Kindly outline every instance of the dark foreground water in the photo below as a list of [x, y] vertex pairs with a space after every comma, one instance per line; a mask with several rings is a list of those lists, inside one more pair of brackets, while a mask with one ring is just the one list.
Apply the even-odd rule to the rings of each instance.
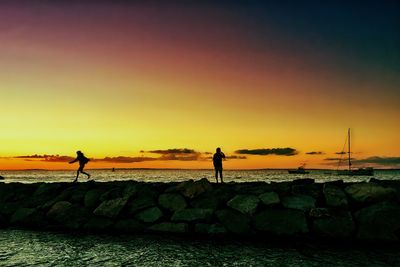
[[298, 245], [286, 246], [246, 242], [213, 240], [197, 240], [152, 236], [127, 236], [79, 235], [49, 232], [37, 232], [17, 230], [0, 230], [0, 266], [7, 266], [347, 266], [400, 266], [400, 252], [398, 248], [379, 247], [359, 248], [359, 249], [344, 247], [327, 248], [314, 245]]

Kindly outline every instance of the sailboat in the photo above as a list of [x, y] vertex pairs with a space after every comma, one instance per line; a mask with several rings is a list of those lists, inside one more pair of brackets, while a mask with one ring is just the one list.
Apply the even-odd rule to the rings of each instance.
[[[347, 151], [348, 157], [348, 169], [346, 170], [338, 170], [338, 175], [358, 176], [373, 176], [374, 174], [374, 169], [371, 167], [364, 168], [352, 169], [351, 156], [351, 148], [350, 131], [350, 127], [348, 130], [347, 142], [348, 146], [348, 153]], [[339, 166], [340, 164], [340, 159], [339, 161]]]
[[309, 172], [310, 171], [306, 171], [305, 168], [305, 164], [302, 165], [296, 169], [290, 170], [288, 170], [288, 173], [291, 174], [308, 174]]

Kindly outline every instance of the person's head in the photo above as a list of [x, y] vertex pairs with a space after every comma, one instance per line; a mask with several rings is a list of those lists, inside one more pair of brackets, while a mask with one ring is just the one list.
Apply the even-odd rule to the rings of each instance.
[[83, 155], [84, 154], [80, 151], [78, 151], [75, 153], [79, 156]]
[[221, 152], [221, 148], [218, 147], [216, 150], [217, 153], [220, 153]]

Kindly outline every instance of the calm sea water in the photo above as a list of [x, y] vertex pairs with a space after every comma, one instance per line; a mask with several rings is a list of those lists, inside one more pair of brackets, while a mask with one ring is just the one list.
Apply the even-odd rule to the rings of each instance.
[[[117, 180], [115, 181], [132, 180], [150, 182], [175, 182], [184, 181], [190, 179], [195, 179], [208, 178], [211, 182], [215, 180], [213, 170], [199, 170], [151, 169], [118, 169], [114, 171], [110, 170], [88, 170], [94, 180], [102, 182]], [[351, 177], [345, 176], [338, 176], [335, 171], [311, 170], [309, 174], [302, 175], [294, 174], [288, 174], [287, 170], [224, 170], [224, 182], [242, 182], [263, 181], [270, 182], [289, 181], [294, 179], [307, 178], [312, 178], [319, 182], [329, 181], [341, 179], [348, 181], [367, 181], [372, 177], [364, 176], [355, 176]], [[42, 182], [66, 182], [71, 181], [75, 178], [76, 172], [71, 170], [65, 171], [33, 170], [25, 170], [23, 171], [0, 171], [0, 175], [6, 178], [3, 182], [21, 182], [25, 183]], [[400, 178], [400, 171], [396, 170], [376, 170], [374, 177], [378, 179], [396, 180]], [[87, 180], [85, 174], [80, 177], [82, 182]]]
[[400, 253], [398, 248], [385, 248], [373, 247], [360, 249], [338, 248], [322, 248], [309, 245], [281, 246], [273, 246], [265, 244], [257, 244], [246, 242], [206, 240], [201, 241], [153, 236], [119, 236], [77, 235], [61, 233], [38, 232], [15, 230], [0, 230], [0, 266], [7, 266], [195, 266], [299, 266], [400, 266]]
[[[37, 232], [7, 229], [0, 231], [0, 266], [373, 266], [400, 266], [400, 253], [398, 248], [336, 248], [323, 248], [309, 245], [304, 247], [302, 245], [292, 246], [288, 244], [284, 247], [280, 246], [263, 244], [255, 244], [250, 242], [205, 240], [200, 241], [167, 237], [147, 236], [121, 236], [77, 235], [64, 233], [46, 232]], [[124, 180], [151, 181], [164, 182], [206, 178], [214, 182], [213, 170], [115, 170], [89, 170], [94, 180], [99, 181]], [[287, 181], [300, 178], [313, 178], [318, 182], [341, 179], [352, 181], [366, 181], [371, 177], [355, 177], [337, 176], [334, 172], [320, 171], [312, 171], [306, 175], [289, 175], [286, 170], [226, 170], [225, 175], [225, 181], [245, 182], [250, 181]], [[33, 171], [0, 171], [0, 175], [6, 178], [3, 182], [21, 182], [25, 183], [42, 182], [73, 181], [75, 171]], [[400, 171], [376, 171], [374, 177], [380, 179], [400, 179]], [[85, 175], [80, 180], [86, 181]]]

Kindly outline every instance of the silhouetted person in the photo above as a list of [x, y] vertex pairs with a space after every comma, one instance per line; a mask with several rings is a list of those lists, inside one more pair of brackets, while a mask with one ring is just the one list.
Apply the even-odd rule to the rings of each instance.
[[217, 148], [216, 151], [216, 152], [213, 156], [213, 166], [214, 164], [216, 182], [218, 183], [218, 173], [219, 173], [221, 181], [222, 184], [223, 182], [223, 176], [222, 172], [223, 170], [222, 163], [222, 159], [226, 157], [225, 156], [223, 152], [222, 153], [221, 148]]
[[86, 175], [87, 175], [88, 180], [90, 178], [90, 174], [87, 173], [83, 171], [83, 170], [85, 166], [89, 161], [90, 160], [86, 157], [84, 155], [81, 151], [77, 151], [77, 158], [70, 162], [69, 163], [71, 164], [78, 161], [79, 163], [79, 167], [77, 171], [76, 179], [72, 182], [77, 182], [79, 175], [79, 173], [82, 173]]

